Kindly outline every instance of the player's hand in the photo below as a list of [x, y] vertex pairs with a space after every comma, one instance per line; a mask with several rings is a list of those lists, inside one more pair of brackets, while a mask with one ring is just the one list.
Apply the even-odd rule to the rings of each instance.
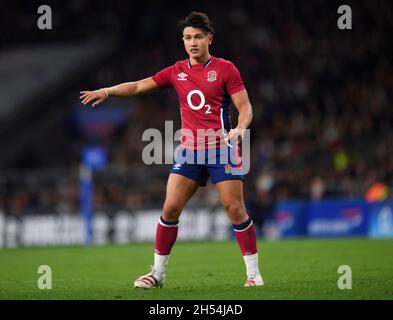
[[100, 90], [90, 91], [82, 91], [81, 90], [79, 99], [83, 101], [80, 102], [84, 105], [89, 104], [87, 103], [93, 102], [92, 107], [95, 107], [105, 101], [109, 96], [108, 92], [104, 89], [98, 89]]
[[230, 141], [236, 141], [236, 144], [240, 144], [244, 137], [245, 129], [243, 128], [237, 127], [235, 128], [230, 130], [230, 131], [225, 138], [225, 142], [230, 143], [232, 142]]

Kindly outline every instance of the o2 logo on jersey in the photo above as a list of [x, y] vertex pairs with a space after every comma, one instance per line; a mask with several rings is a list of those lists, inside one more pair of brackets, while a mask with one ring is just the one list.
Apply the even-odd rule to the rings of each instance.
[[[206, 109], [205, 113], [207, 114], [211, 114], [211, 106], [208, 104], [205, 105], [205, 97], [203, 93], [199, 90], [193, 90], [189, 92], [187, 96], [187, 102], [190, 108], [196, 111], [197, 111], [203, 108], [204, 107], [206, 107]], [[199, 95], [201, 101], [200, 102], [197, 106], [192, 103], [192, 96], [195, 94]]]

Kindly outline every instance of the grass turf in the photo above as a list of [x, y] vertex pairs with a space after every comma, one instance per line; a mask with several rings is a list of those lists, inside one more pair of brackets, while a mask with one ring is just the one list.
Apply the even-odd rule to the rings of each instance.
[[[0, 250], [0, 299], [190, 299], [194, 300], [201, 299], [336, 299], [393, 299], [393, 240], [346, 239], [324, 240], [299, 239], [273, 242], [259, 241], [261, 271], [265, 281], [264, 287], [244, 288], [245, 268], [239, 249], [234, 241], [224, 242], [178, 242], [173, 249], [169, 264], [166, 282], [163, 288], [154, 288], [150, 290], [136, 289], [132, 287], [135, 278], [149, 271], [149, 266], [152, 262], [153, 244], [137, 244], [109, 246], [33, 248], [6, 249]], [[339, 290], [336, 284], [340, 275], [336, 271], [340, 265], [349, 265], [352, 270], [352, 290]], [[40, 276], [37, 272], [39, 265], [49, 265], [52, 270], [52, 290], [38, 290], [37, 281]]]

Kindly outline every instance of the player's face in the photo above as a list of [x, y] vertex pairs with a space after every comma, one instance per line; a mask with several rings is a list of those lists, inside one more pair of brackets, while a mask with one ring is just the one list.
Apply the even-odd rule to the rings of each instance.
[[199, 28], [190, 27], [186, 27], [183, 31], [183, 39], [186, 51], [190, 57], [197, 60], [207, 55], [209, 50], [209, 46], [212, 41], [212, 35], [204, 30]]

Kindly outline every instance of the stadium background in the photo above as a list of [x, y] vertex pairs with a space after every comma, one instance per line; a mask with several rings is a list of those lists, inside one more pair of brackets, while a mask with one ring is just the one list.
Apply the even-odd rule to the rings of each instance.
[[[93, 244], [148, 242], [153, 240], [155, 224], [164, 200], [169, 165], [145, 166], [140, 155], [146, 143], [141, 141], [143, 131], [148, 128], [164, 129], [164, 120], [175, 120], [175, 130], [180, 127], [177, 96], [169, 90], [144, 96], [125, 99], [112, 98], [96, 109], [82, 107], [78, 100], [79, 90], [90, 90], [147, 77], [178, 60], [186, 58], [180, 36], [176, 28], [177, 21], [193, 10], [205, 11], [214, 22], [217, 30], [210, 54], [232, 60], [240, 70], [255, 112], [251, 128], [251, 170], [246, 179], [245, 192], [247, 206], [262, 240], [286, 237], [393, 237], [393, 107], [393, 50], [391, 38], [393, 7], [390, 1], [347, 1], [352, 9], [352, 30], [339, 30], [337, 25], [339, 1], [198, 1], [197, 5], [176, 2], [142, 1], [45, 1], [52, 8], [53, 30], [39, 30], [37, 25], [39, 1], [1, 1], [0, 94], [0, 247], [39, 245], [81, 244], [88, 241], [81, 209], [90, 202], [81, 196], [81, 157], [85, 147], [98, 145], [106, 150], [108, 162], [105, 168], [93, 172]], [[232, 237], [230, 225], [220, 207], [214, 186], [198, 190], [183, 214], [179, 240], [226, 240]]]

